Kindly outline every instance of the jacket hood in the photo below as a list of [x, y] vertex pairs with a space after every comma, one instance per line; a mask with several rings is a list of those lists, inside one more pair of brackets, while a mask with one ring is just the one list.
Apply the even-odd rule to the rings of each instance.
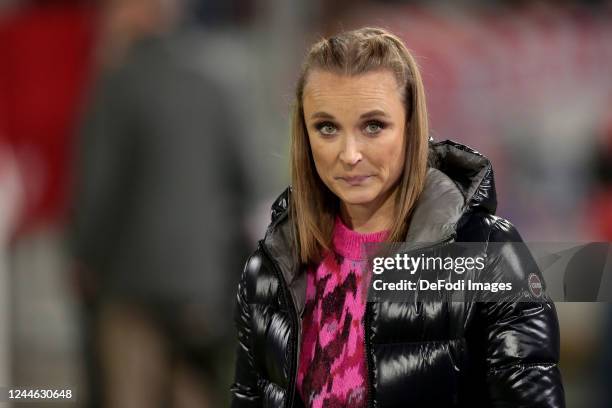
[[[412, 243], [420, 242], [427, 243], [434, 243], [446, 240], [454, 236], [459, 220], [469, 212], [480, 210], [494, 215], [497, 205], [493, 171], [490, 161], [483, 155], [469, 147], [450, 140], [434, 143], [430, 137], [429, 152], [429, 165], [424, 188], [416, 204], [405, 241]], [[293, 247], [291, 236], [291, 226], [288, 220], [288, 210], [291, 190], [290, 186], [277, 198], [272, 207], [272, 221], [266, 233], [263, 243], [279, 267], [286, 281], [300, 316], [303, 309], [305, 290], [305, 273], [300, 273], [301, 269], [297, 259], [297, 249]]]

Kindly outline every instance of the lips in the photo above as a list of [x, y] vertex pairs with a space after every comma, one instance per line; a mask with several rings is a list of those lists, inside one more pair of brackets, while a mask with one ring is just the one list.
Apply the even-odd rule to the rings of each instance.
[[348, 184], [352, 186], [360, 185], [370, 178], [372, 176], [366, 175], [360, 175], [356, 176], [352, 176], [338, 177], [342, 180]]

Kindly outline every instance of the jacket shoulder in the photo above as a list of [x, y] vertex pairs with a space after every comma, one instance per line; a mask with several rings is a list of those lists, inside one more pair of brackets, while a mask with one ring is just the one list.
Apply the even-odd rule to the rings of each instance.
[[459, 221], [457, 231], [457, 242], [523, 242], [522, 238], [514, 224], [505, 218], [481, 211], [468, 213]]
[[270, 261], [259, 245], [258, 248], [250, 255], [245, 264], [241, 280], [241, 287], [244, 292], [245, 297], [249, 303], [266, 303], [273, 299], [278, 295], [279, 283], [277, 275], [275, 273]]
[[292, 188], [293, 187], [289, 186], [275, 199], [272, 205], [271, 210], [271, 222], [273, 223], [279, 219], [286, 213], [288, 212]]
[[[483, 238], [473, 242], [481, 242], [484, 246], [487, 266], [480, 277], [485, 282], [496, 282], [511, 283], [513, 288], [504, 299], [509, 301], [521, 299], [525, 301], [548, 301], [549, 299], [546, 293], [546, 283], [539, 266], [529, 247], [523, 240], [516, 227], [508, 219], [488, 214], [476, 216], [472, 222], [481, 229], [480, 233]], [[542, 291], [538, 293], [531, 290], [531, 282], [534, 279], [540, 282]]]
[[513, 286], [518, 287], [525, 286], [530, 275], [535, 274], [544, 282], [538, 265], [514, 224], [505, 218], [487, 213], [473, 213], [458, 229], [457, 242], [471, 242], [483, 244], [487, 259], [486, 273], [482, 278], [488, 281], [513, 282]]

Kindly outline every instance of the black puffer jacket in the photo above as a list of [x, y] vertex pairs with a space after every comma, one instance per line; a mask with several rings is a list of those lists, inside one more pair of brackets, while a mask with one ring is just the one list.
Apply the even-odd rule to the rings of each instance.
[[[365, 332], [370, 406], [383, 408], [394, 407], [564, 407], [564, 393], [559, 370], [559, 329], [554, 303], [530, 302], [418, 304], [368, 301], [365, 314]], [[299, 267], [293, 254], [287, 208], [290, 195], [287, 190], [273, 205], [272, 222], [258, 248], [248, 261], [239, 286], [236, 318], [239, 340], [235, 379], [232, 389], [232, 407], [304, 407], [295, 386], [301, 333], [301, 316], [304, 309], [306, 282], [304, 268]], [[407, 242], [438, 242], [452, 240], [460, 242], [521, 242], [520, 235], [508, 220], [495, 216], [496, 200], [492, 168], [489, 161], [477, 152], [463, 145], [448, 141], [430, 144], [430, 166], [425, 188], [417, 204], [406, 238]], [[513, 258], [489, 264], [493, 268], [504, 263], [505, 269], [490, 272], [505, 276], [522, 277], [530, 260]], [[509, 256], [498, 249], [498, 253], [487, 254], [490, 260]]]

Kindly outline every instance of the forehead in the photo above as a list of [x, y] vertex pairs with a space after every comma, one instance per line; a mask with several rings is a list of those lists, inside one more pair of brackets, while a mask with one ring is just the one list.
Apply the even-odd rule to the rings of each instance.
[[386, 110], [397, 109], [398, 105], [403, 106], [401, 93], [394, 75], [390, 70], [380, 70], [352, 76], [338, 74], [331, 72], [319, 70], [314, 70], [308, 75], [303, 94], [303, 101], [305, 113], [311, 110], [324, 111], [345, 111], [381, 109]]

